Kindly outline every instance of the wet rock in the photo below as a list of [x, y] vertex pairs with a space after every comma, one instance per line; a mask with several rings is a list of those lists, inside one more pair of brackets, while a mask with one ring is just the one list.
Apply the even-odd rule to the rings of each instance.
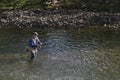
[[55, 10], [51, 11], [39, 10], [18, 10], [2, 11], [0, 14], [0, 26], [3, 27], [7, 26], [12, 25], [11, 27], [13, 26], [17, 27], [21, 26], [22, 27], [29, 27], [36, 26], [34, 25], [41, 27], [41, 26], [44, 27], [49, 26], [68, 27], [82, 27], [86, 26], [97, 25], [102, 24], [100, 25], [113, 24], [117, 24], [117, 27], [119, 27], [120, 23], [120, 13], [115, 13], [99, 12], [87, 12], [79, 10], [73, 9], [75, 10]]

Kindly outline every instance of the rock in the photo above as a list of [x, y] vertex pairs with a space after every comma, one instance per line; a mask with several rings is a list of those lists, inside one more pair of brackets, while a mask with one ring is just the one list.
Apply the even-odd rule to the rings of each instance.
[[4, 11], [0, 12], [0, 26], [4, 26], [3, 27], [11, 25], [18, 27], [20, 26], [23, 27], [31, 27], [36, 25], [37, 26], [43, 27], [44, 26], [50, 26], [57, 27], [55, 26], [62, 27], [81, 27], [94, 25], [103, 24], [101, 25], [107, 24], [105, 25], [110, 24], [114, 24], [114, 25], [116, 24], [118, 28], [120, 24], [120, 13], [115, 13], [99, 12], [87, 12], [75, 9], [73, 10], [55, 10], [51, 11], [39, 10], [14, 10]]

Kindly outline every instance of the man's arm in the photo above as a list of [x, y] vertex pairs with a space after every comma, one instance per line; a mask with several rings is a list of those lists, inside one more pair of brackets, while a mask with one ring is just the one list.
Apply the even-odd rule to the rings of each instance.
[[38, 47], [41, 47], [42, 45], [42, 43], [40, 39], [39, 38], [37, 39]]

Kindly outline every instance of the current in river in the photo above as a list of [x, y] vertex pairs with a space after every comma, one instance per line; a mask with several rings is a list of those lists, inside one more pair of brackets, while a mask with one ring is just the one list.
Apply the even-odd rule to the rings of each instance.
[[[0, 80], [120, 80], [120, 29], [106, 28], [101, 27], [89, 28], [68, 28], [70, 29], [62, 28], [49, 28], [49, 27], [44, 29], [40, 28], [20, 28], [22, 29], [14, 28], [0, 28]], [[32, 31], [33, 32], [36, 31], [39, 33], [39, 37], [44, 45], [39, 49], [37, 56], [34, 61], [34, 62], [29, 61], [30, 53], [26, 51], [26, 46], [28, 46], [28, 42], [32, 35]]]

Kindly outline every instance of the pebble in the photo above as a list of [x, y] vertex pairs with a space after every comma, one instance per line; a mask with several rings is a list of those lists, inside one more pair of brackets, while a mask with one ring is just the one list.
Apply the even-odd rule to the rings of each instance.
[[113, 27], [118, 27], [120, 24], [120, 13], [115, 13], [99, 12], [87, 12], [80, 10], [73, 9], [71, 10], [65, 10], [61, 9], [63, 10], [54, 10], [52, 11], [48, 10], [50, 11], [44, 10], [37, 10], [37, 14], [35, 10], [34, 11], [26, 10], [13, 10], [5, 11], [1, 11], [0, 16], [0, 27], [5, 27], [11, 25], [17, 27], [19, 27], [21, 24], [21, 27], [29, 27], [27, 26], [31, 27], [31, 24], [33, 27], [35, 23], [37, 25], [44, 27], [42, 26], [47, 27], [45, 26], [52, 27], [50, 26], [54, 27], [58, 26], [59, 27], [81, 27], [95, 25], [102, 24], [105, 28], [107, 25], [108, 24], [117, 24], [117, 26], [114, 25]]

